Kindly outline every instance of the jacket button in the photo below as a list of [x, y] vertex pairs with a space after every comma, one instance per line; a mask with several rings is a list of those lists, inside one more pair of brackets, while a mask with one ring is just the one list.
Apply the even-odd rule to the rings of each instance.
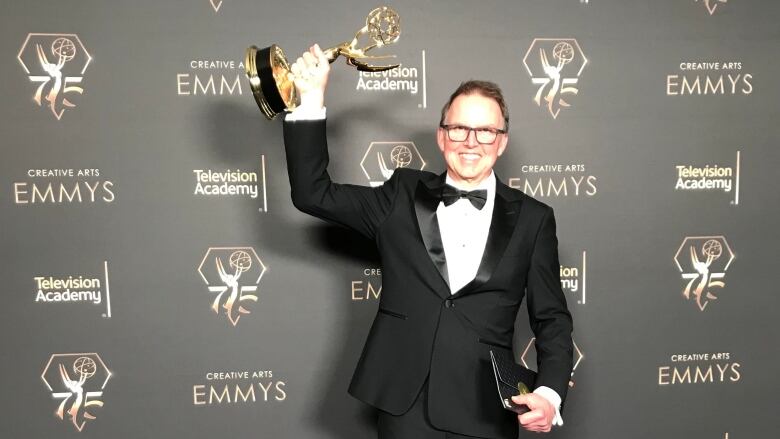
[[450, 299], [446, 299], [444, 303], [446, 308], [454, 307], [455, 305], [455, 303]]

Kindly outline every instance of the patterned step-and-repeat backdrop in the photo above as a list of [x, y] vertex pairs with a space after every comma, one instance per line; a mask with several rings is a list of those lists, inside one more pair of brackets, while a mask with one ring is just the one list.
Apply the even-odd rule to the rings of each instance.
[[[51, 1], [5, 2], [0, 20], [0, 127], [0, 239], [3, 273], [1, 437], [5, 438], [138, 437], [340, 438], [373, 437], [372, 412], [345, 391], [382, 292], [382, 267], [370, 242], [301, 214], [291, 205], [279, 121], [267, 122], [256, 107], [243, 72], [244, 48], [279, 43], [292, 58], [316, 41], [326, 47], [352, 38], [376, 4], [356, 1], [142, 0], [127, 2]], [[444, 167], [434, 139], [441, 105], [460, 82], [471, 78], [495, 80], [505, 90], [510, 110], [511, 145], [496, 167], [501, 180], [555, 207], [560, 245], [562, 285], [575, 320], [576, 366], [562, 426], [551, 437], [749, 439], [776, 436], [780, 430], [773, 408], [780, 390], [776, 282], [779, 200], [777, 193], [780, 2], [769, 0], [586, 0], [388, 1], [401, 17], [401, 39], [380, 52], [395, 54], [402, 67], [386, 73], [361, 73], [340, 63], [333, 68], [327, 100], [333, 177], [342, 182], [380, 186], [386, 177], [378, 163], [442, 172]], [[524, 312], [519, 313], [515, 342], [516, 359], [534, 365], [535, 352]]]

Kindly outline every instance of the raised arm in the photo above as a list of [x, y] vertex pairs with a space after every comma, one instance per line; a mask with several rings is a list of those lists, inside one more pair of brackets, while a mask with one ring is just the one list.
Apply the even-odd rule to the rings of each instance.
[[327, 146], [324, 98], [330, 67], [328, 62], [319, 46], [315, 45], [296, 60], [291, 69], [292, 79], [301, 97], [301, 105], [284, 121], [284, 138], [293, 204], [301, 211], [353, 229], [370, 238], [374, 237], [377, 228], [384, 220], [389, 212], [398, 189], [398, 179], [396, 174], [382, 186], [375, 188], [353, 185], [333, 183], [327, 171], [329, 159]]

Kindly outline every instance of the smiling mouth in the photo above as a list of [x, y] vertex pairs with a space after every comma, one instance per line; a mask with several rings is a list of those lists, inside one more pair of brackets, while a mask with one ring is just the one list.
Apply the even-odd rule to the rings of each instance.
[[462, 159], [470, 161], [475, 161], [480, 159], [482, 157], [478, 154], [472, 153], [460, 153], [459, 155]]

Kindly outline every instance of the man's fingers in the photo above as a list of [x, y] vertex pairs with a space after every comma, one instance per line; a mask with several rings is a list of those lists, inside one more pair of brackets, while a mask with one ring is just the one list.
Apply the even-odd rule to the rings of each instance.
[[291, 68], [291, 71], [298, 77], [303, 78], [310, 75], [310, 67], [307, 66], [306, 62], [303, 57], [299, 57], [296, 61]]
[[533, 423], [531, 424], [521, 424], [521, 426], [524, 430], [534, 432], [547, 432], [551, 431], [551, 426], [543, 423]]
[[518, 416], [518, 421], [525, 430], [536, 432], [549, 432], [551, 429], [551, 424], [554, 416], [554, 409], [549, 402], [543, 397], [537, 394], [531, 393], [512, 396], [512, 400], [515, 404], [528, 406], [530, 411]]
[[318, 61], [318, 63], [322, 66], [328, 66], [329, 64], [328, 60], [324, 53], [318, 44], [315, 44], [312, 48], [313, 52], [312, 52]]
[[551, 429], [550, 428], [536, 427], [524, 427], [525, 430], [533, 432], [542, 433], [546, 433], [551, 431]]
[[520, 394], [522, 395], [518, 395], [512, 396], [512, 401], [520, 405], [525, 405], [532, 409], [534, 408], [532, 400], [528, 395], [529, 394]]
[[312, 53], [308, 52], [304, 52], [303, 54], [303, 58], [307, 67], [310, 69], [314, 69], [318, 66], [318, 62], [314, 55]]
[[527, 412], [523, 414], [518, 416], [518, 420], [523, 426], [534, 424], [544, 420], [545, 417], [543, 412], [540, 410], [535, 410], [533, 411]]

